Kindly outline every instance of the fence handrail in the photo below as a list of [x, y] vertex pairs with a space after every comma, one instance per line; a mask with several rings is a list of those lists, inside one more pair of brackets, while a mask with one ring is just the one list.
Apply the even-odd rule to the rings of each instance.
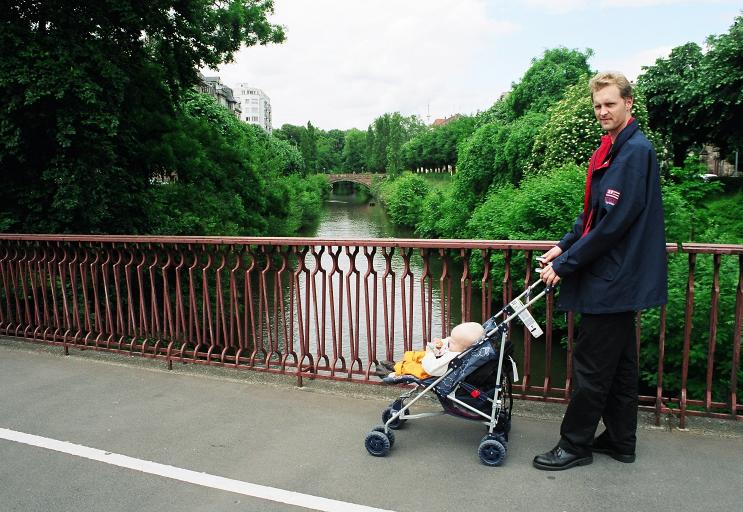
[[[14, 234], [0, 233], [0, 240], [55, 242], [162, 244], [248, 245], [313, 246], [362, 246], [439, 249], [547, 250], [555, 245], [558, 241], [540, 240], [505, 240], [394, 238], [356, 238], [352, 239], [309, 237], [262, 237], [178, 236], [125, 235], [53, 234]], [[726, 254], [743, 254], [743, 245], [717, 244], [683, 243], [682, 247], [689, 247], [695, 251], [702, 252], [706, 249]], [[679, 248], [677, 243], [666, 243], [667, 252], [677, 252]]]

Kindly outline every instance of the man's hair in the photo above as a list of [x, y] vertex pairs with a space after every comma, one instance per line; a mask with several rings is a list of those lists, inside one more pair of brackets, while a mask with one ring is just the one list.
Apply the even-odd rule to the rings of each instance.
[[590, 79], [589, 84], [592, 94], [610, 85], [615, 85], [618, 87], [620, 94], [623, 99], [627, 99], [633, 97], [632, 85], [622, 73], [614, 71], [598, 72], [594, 77]]

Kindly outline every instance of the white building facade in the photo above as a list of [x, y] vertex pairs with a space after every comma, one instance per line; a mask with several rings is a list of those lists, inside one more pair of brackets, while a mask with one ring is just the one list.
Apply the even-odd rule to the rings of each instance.
[[239, 103], [241, 112], [240, 119], [248, 123], [260, 125], [267, 133], [272, 133], [272, 122], [270, 98], [266, 95], [264, 91], [245, 83], [240, 83], [234, 89], [234, 94], [235, 98]]

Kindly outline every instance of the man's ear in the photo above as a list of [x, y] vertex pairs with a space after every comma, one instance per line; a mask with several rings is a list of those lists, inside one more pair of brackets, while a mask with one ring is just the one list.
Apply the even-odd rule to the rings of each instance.
[[625, 99], [625, 103], [628, 110], [629, 111], [633, 110], [632, 109], [633, 103], [633, 97], [629, 97]]

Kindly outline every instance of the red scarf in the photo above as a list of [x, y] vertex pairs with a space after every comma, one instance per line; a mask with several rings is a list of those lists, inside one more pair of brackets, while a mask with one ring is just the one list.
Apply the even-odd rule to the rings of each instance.
[[[600, 147], [594, 152], [588, 166], [584, 197], [584, 203], [583, 214], [584, 224], [582, 236], [585, 236], [590, 230], [592, 226], [593, 216], [593, 210], [591, 207], [591, 191], [592, 175], [595, 170], [608, 167], [610, 163], [607, 157], [612, 147], [613, 143], [609, 135], [604, 135], [601, 139]], [[628, 126], [635, 119], [631, 116], [624, 127]]]

